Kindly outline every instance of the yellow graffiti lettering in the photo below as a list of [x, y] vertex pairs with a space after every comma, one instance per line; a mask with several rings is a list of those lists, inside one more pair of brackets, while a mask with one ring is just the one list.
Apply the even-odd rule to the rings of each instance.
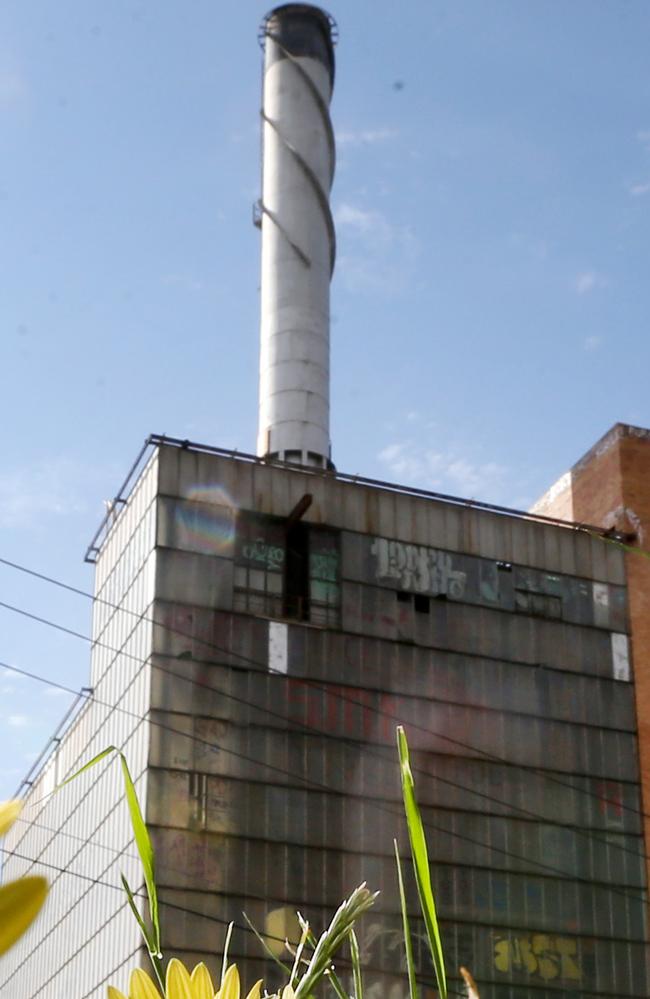
[[577, 951], [576, 941], [569, 938], [558, 937], [556, 941], [556, 947], [561, 960], [561, 977], [567, 979], [576, 981], [580, 980], [582, 976], [580, 967], [574, 957]]
[[560, 968], [560, 960], [557, 951], [555, 939], [544, 934], [535, 934], [532, 938], [532, 949], [537, 958], [537, 969], [540, 976], [546, 981], [550, 980], [558, 976]]
[[506, 938], [496, 938], [494, 949], [494, 965], [496, 969], [505, 973], [510, 972], [511, 962], [511, 942]]
[[582, 973], [577, 958], [577, 945], [574, 939], [543, 934], [523, 934], [510, 937], [496, 937], [494, 943], [494, 968], [503, 973], [508, 973], [514, 970], [537, 976], [544, 981], [550, 981], [558, 978], [571, 981], [581, 981]]

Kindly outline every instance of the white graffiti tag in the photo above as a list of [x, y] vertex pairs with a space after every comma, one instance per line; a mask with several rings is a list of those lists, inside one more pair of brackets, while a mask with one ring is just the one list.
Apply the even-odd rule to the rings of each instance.
[[458, 599], [464, 595], [466, 580], [466, 573], [453, 568], [452, 557], [449, 553], [424, 546], [418, 546], [376, 537], [371, 546], [371, 553], [376, 559], [376, 579], [397, 580], [404, 590], [435, 595], [444, 595]]

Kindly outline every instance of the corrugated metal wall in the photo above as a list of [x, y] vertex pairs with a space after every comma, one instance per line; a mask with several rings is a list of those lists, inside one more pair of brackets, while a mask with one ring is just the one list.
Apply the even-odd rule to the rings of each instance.
[[9, 851], [3, 873], [8, 878], [35, 872], [45, 875], [52, 886], [43, 911], [31, 929], [3, 958], [0, 973], [1, 999], [31, 999], [37, 997], [105, 999], [107, 982], [126, 988], [128, 970], [140, 960], [140, 934], [121, 887], [122, 873], [137, 892], [143, 879], [125, 801], [121, 771], [117, 760], [106, 761], [51, 796], [54, 787], [107, 747], [117, 745], [125, 751], [140, 798], [146, 800], [149, 731], [146, 720], [150, 696], [149, 656], [152, 625], [147, 619], [154, 595], [155, 531], [157, 464], [154, 456], [109, 535], [97, 563], [96, 594], [99, 600], [94, 606], [92, 670], [93, 694], [27, 793], [23, 815], [2, 844]]
[[[394, 742], [395, 725], [405, 724], [413, 752], [418, 797], [423, 805], [449, 970], [454, 978], [459, 962], [472, 967], [483, 997], [646, 996], [645, 951], [646, 919], [632, 674], [629, 662], [623, 553], [585, 533], [263, 465], [163, 446], [161, 453], [152, 699], [153, 717], [167, 728], [151, 728], [148, 817], [155, 830], [166, 909], [167, 944], [187, 958], [219, 953], [226, 921], [245, 909], [262, 931], [271, 910], [300, 908], [320, 927], [329, 911], [362, 879], [383, 892], [360, 932], [371, 999], [404, 997], [392, 844], [394, 834], [405, 847]], [[278, 583], [305, 556], [304, 603], [288, 604]], [[257, 973], [261, 949], [242, 931], [235, 936], [234, 953], [247, 958], [248, 978]], [[314, 498], [299, 527], [288, 536], [283, 522], [306, 493]], [[418, 941], [422, 975], [431, 981], [428, 960]], [[263, 964], [264, 976], [273, 985], [271, 965]]]

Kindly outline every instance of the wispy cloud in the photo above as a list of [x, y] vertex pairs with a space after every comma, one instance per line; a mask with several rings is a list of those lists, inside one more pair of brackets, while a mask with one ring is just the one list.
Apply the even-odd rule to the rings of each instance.
[[400, 294], [408, 287], [418, 252], [418, 243], [410, 227], [393, 224], [382, 212], [343, 201], [335, 208], [334, 217], [338, 232], [339, 252], [336, 275], [349, 291], [379, 293], [386, 296]]
[[8, 469], [0, 472], [0, 527], [11, 528], [28, 526], [44, 518], [63, 516], [81, 512], [86, 507], [80, 496], [84, 483], [84, 470], [68, 459], [46, 461], [28, 468]]
[[577, 274], [573, 280], [573, 287], [577, 294], [582, 296], [590, 293], [596, 289], [606, 287], [608, 283], [607, 278], [593, 270], [587, 270]]
[[650, 153], [650, 130], [644, 130], [638, 130], [636, 134], [637, 139]]
[[380, 212], [371, 210], [365, 210], [357, 206], [344, 202], [337, 207], [334, 214], [335, 223], [338, 230], [346, 228], [361, 236], [371, 236], [374, 242], [379, 238], [384, 243], [391, 242], [397, 232]]
[[389, 444], [379, 452], [378, 459], [385, 464], [391, 473], [405, 483], [417, 485], [437, 491], [483, 500], [487, 502], [505, 503], [509, 501], [508, 492], [508, 468], [495, 462], [475, 462], [454, 451], [437, 451], [429, 449], [409, 440]]
[[23, 714], [12, 714], [7, 717], [7, 724], [11, 727], [18, 728], [25, 727], [29, 722], [29, 717]]
[[585, 351], [590, 352], [596, 351], [600, 346], [602, 342], [602, 337], [595, 335], [585, 337], [583, 344]]
[[27, 93], [27, 87], [23, 76], [11, 65], [0, 54], [0, 107], [6, 107], [17, 104], [24, 99]]
[[650, 193], [650, 180], [649, 182], [641, 183], [634, 184], [629, 186], [628, 191], [633, 197], [637, 197], [645, 195]]
[[336, 142], [338, 147], [356, 147], [376, 144], [389, 141], [397, 137], [398, 133], [396, 130], [388, 128], [378, 128], [376, 129], [354, 130], [344, 130], [336, 133]]

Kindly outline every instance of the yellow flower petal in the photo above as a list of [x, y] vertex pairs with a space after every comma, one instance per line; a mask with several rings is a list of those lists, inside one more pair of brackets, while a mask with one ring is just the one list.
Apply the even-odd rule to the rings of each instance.
[[193, 999], [214, 999], [215, 992], [213, 986], [210, 974], [205, 964], [202, 962], [196, 965], [191, 975], [191, 980], [193, 992]]
[[259, 979], [251, 989], [247, 995], [247, 999], [260, 999], [261, 993], [262, 979]]
[[15, 799], [0, 803], [0, 836], [6, 833], [20, 813], [24, 803], [19, 799]]
[[129, 984], [129, 999], [161, 999], [159, 992], [148, 974], [141, 969], [135, 969], [131, 972]]
[[240, 999], [240, 980], [237, 966], [233, 964], [228, 968], [222, 985], [218, 993], [219, 999]]
[[289, 984], [284, 987], [282, 994], [282, 999], [294, 999], [295, 994], [293, 988]]
[[48, 884], [44, 877], [37, 876], [30, 876], [8, 883], [0, 888], [0, 955], [9, 949], [13, 944], [26, 930], [37, 915], [45, 900], [48, 890]]
[[174, 958], [168, 964], [166, 976], [166, 995], [167, 999], [193, 999], [193, 991], [189, 973], [183, 964], [179, 960]]
[[112, 986], [108, 986], [108, 999], [127, 999], [127, 997], [120, 991]]

